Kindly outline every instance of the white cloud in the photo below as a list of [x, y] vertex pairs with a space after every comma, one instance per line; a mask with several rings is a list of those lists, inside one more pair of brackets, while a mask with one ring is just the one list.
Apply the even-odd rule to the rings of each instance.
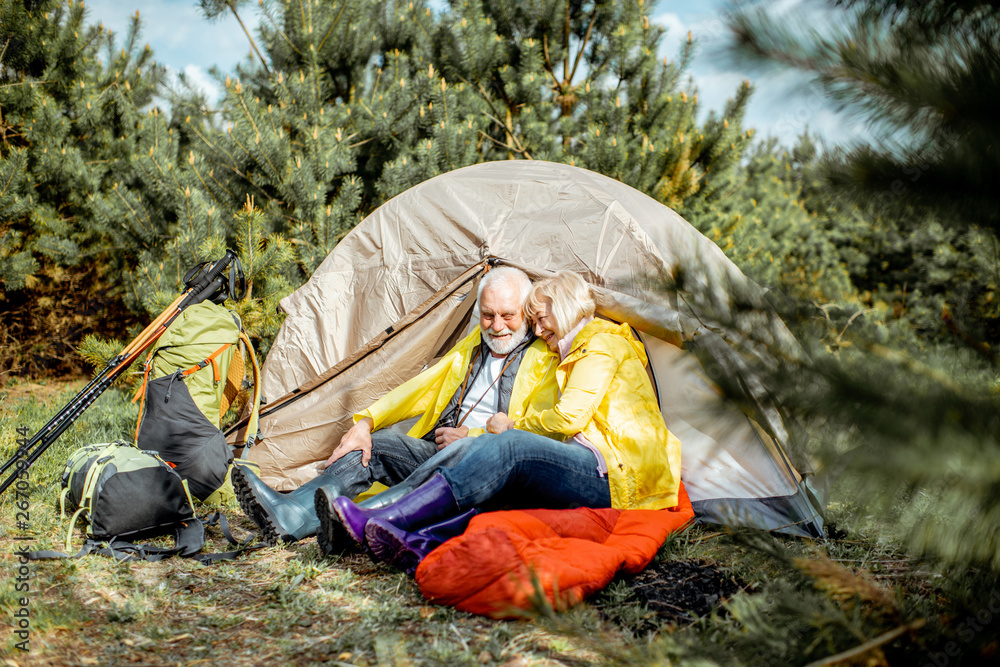
[[660, 25], [667, 29], [662, 41], [661, 48], [661, 53], [670, 54], [670, 57], [675, 57], [679, 52], [683, 42], [686, 40], [688, 30], [679, 16], [673, 13], [666, 13], [652, 18], [652, 22]]
[[[866, 132], [852, 119], [836, 112], [832, 104], [810, 80], [808, 76], [799, 71], [783, 69], [764, 70], [745, 65], [731, 51], [732, 34], [721, 13], [719, 3], [680, 3], [675, 7], [680, 13], [665, 12], [651, 19], [668, 29], [659, 49], [662, 56], [675, 60], [690, 30], [695, 41], [695, 54], [688, 72], [699, 92], [699, 115], [703, 121], [711, 111], [720, 113], [744, 80], [749, 80], [754, 89], [744, 120], [744, 127], [754, 127], [760, 136], [776, 136], [785, 145], [793, 145], [799, 136], [806, 130], [832, 143], [843, 143], [866, 136]], [[803, 0], [781, 0], [768, 5], [769, 11], [785, 16], [791, 16], [802, 10]]]
[[744, 74], [732, 71], [716, 70], [706, 70], [691, 73], [698, 91], [700, 112], [706, 115], [708, 111], [722, 112], [726, 103], [734, 96], [740, 86], [746, 78]]
[[[115, 32], [119, 45], [125, 39], [131, 18], [138, 10], [142, 24], [139, 44], [148, 43], [153, 48], [155, 60], [178, 71], [186, 71], [191, 64], [205, 70], [214, 65], [228, 71], [249, 53], [250, 47], [246, 36], [230, 12], [212, 21], [206, 20], [194, 0], [132, 0], [128, 2], [121, 0], [91, 0], [87, 5], [89, 22], [93, 24], [102, 21], [105, 27]], [[258, 24], [257, 12], [251, 5], [240, 12], [245, 23], [252, 28]]]

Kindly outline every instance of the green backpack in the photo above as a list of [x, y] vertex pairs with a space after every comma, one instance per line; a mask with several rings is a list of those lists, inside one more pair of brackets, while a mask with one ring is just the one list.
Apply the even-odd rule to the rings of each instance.
[[[80, 447], [70, 455], [62, 474], [62, 491], [59, 497], [60, 509], [64, 517], [67, 508], [76, 510], [72, 517], [66, 539], [67, 552], [71, 551], [72, 532], [78, 518], [82, 515], [87, 524], [87, 539], [77, 557], [95, 551], [121, 559], [137, 554], [152, 561], [175, 555], [192, 556], [202, 549], [204, 542], [204, 529], [202, 523], [195, 515], [194, 504], [185, 481], [155, 453], [142, 450], [122, 441]], [[165, 534], [174, 534], [175, 546], [171, 548], [136, 545], [132, 541]], [[52, 552], [51, 556], [66, 556]]]
[[144, 379], [133, 401], [142, 400], [135, 441], [140, 448], [155, 451], [185, 479], [194, 498], [208, 504], [221, 504], [234, 495], [228, 473], [234, 454], [220, 428], [223, 415], [246, 387], [244, 353], [252, 368], [253, 390], [243, 411], [250, 413], [249, 437], [256, 435], [259, 404], [259, 368], [249, 340], [235, 315], [222, 306], [206, 301], [187, 308], [171, 325], [152, 348], [145, 362]]
[[[205, 564], [236, 558], [246, 551], [261, 547], [235, 541], [226, 521], [219, 512], [201, 519], [195, 515], [194, 506], [186, 481], [154, 452], [144, 451], [124, 441], [82, 446], [71, 454], [62, 473], [59, 506], [64, 517], [67, 509], [74, 510], [66, 538], [66, 551], [71, 552], [72, 534], [78, 518], [83, 517], [87, 525], [86, 539], [80, 551], [73, 556], [59, 551], [33, 551], [24, 553], [30, 560], [77, 558], [93, 552], [123, 560], [140, 559], [156, 561], [175, 556], [190, 558]], [[201, 553], [205, 540], [205, 527], [219, 525], [228, 542], [238, 547], [236, 551], [209, 554]], [[174, 547], [162, 547], [149, 544], [137, 544], [131, 541], [172, 534]]]

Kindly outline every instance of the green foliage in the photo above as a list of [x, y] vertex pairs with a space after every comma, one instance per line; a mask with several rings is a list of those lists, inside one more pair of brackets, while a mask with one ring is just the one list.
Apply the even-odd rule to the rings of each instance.
[[25, 248], [46, 265], [74, 266], [85, 256], [99, 256], [105, 261], [116, 261], [106, 248], [112, 241], [93, 225], [92, 199], [113, 187], [113, 172], [122, 170], [121, 160], [132, 153], [137, 110], [151, 101], [164, 70], [152, 63], [150, 50], [137, 48], [138, 18], [134, 21], [122, 47], [117, 47], [112, 35], [98, 27], [85, 27], [83, 4], [46, 2], [30, 12], [18, 3], [6, 3], [5, 10], [18, 16], [8, 26], [30, 26], [24, 34], [7, 34], [8, 39], [21, 40], [24, 51], [11, 50], [10, 62], [5, 59], [0, 98], [9, 134], [0, 150], [0, 175], [17, 166], [23, 174], [4, 197], [31, 192], [31, 209], [5, 203], [0, 224], [24, 233]]
[[[134, 145], [138, 109], [150, 104], [165, 71], [153, 63], [151, 51], [137, 46], [138, 19], [120, 44], [104, 28], [86, 25], [83, 3], [47, 0], [40, 2], [4, 2], [0, 8], [0, 163], [0, 299], [5, 302], [0, 328], [5, 341], [0, 366], [31, 372], [78, 370], [78, 364], [66, 350], [87, 332], [123, 326], [117, 306], [125, 289], [119, 276], [140, 259], [139, 248], [118, 245], [96, 214], [94, 201], [113, 190], [115, 175], [125, 169]], [[68, 297], [82, 286], [77, 295], [92, 304], [84, 321], [77, 319], [82, 309]], [[110, 312], [115, 319], [101, 319]]]
[[827, 166], [830, 181], [860, 204], [897, 215], [926, 214], [946, 223], [1000, 230], [994, 176], [1000, 168], [1000, 127], [994, 113], [1000, 70], [1000, 9], [995, 2], [954, 3], [939, 1], [920, 3], [907, 0], [845, 0], [825, 23], [827, 30], [809, 35], [790, 26], [811, 25], [808, 12], [822, 3], [805, 3], [796, 17], [771, 18], [763, 9], [734, 14], [733, 25], [747, 54], [800, 68], [814, 75], [832, 98], [867, 121], [878, 141], [833, 156]]
[[288, 281], [287, 277], [294, 265], [295, 255], [290, 243], [280, 235], [272, 235], [264, 239], [261, 211], [249, 203], [236, 215], [238, 227], [236, 243], [236, 252], [241, 260], [247, 283], [247, 292], [244, 298], [238, 301], [227, 301], [226, 306], [238, 314], [245, 330], [252, 339], [258, 342], [257, 350], [262, 359], [265, 355], [283, 320], [278, 308], [278, 302], [296, 287]]
[[[781, 314], [786, 322], [794, 323], [803, 349], [798, 355], [772, 354], [767, 362], [751, 361], [752, 374], [781, 409], [810, 434], [810, 453], [817, 459], [835, 498], [844, 498], [878, 524], [878, 532], [869, 537], [882, 543], [898, 539], [908, 558], [918, 558], [956, 582], [971, 572], [979, 572], [984, 583], [973, 590], [955, 590], [955, 603], [970, 609], [983, 608], [1000, 581], [1000, 561], [995, 528], [1000, 516], [1000, 497], [996, 492], [1000, 461], [1000, 401], [994, 368], [970, 350], [943, 345], [932, 350], [904, 326], [891, 337], [880, 318], [853, 308], [824, 307], [788, 301]], [[790, 591], [780, 592], [781, 607], [746, 611], [740, 623], [765, 623], [767, 627], [799, 628], [792, 637], [822, 637], [806, 629], [812, 622]], [[730, 313], [719, 313], [711, 326], [744, 335], [748, 332]], [[767, 332], [750, 335], [750, 347], [775, 351]], [[855, 618], [830, 616], [822, 625], [856, 630]], [[960, 631], [956, 624], [946, 624], [934, 634], [943, 644]], [[735, 312], [763, 314], [760, 304], [738, 302]], [[722, 386], [735, 401], [743, 399], [739, 386]], [[827, 646], [830, 651], [846, 649], [843, 636]], [[981, 650], [983, 644], [963, 645], [963, 654]]]
[[689, 38], [675, 62], [658, 56], [664, 29], [649, 21], [653, 3], [636, 0], [621, 3], [548, 0], [528, 3], [496, 1], [456, 0], [442, 17], [434, 42], [434, 59], [446, 80], [467, 83], [488, 107], [489, 127], [483, 132], [485, 159], [531, 158], [567, 162], [614, 177], [676, 208], [690, 197], [714, 191], [715, 185], [738, 161], [749, 137], [739, 126], [751, 90], [744, 84], [721, 115], [713, 113], [702, 128], [696, 123], [697, 97], [692, 90], [681, 90], [680, 81], [694, 49]]
[[815, 151], [808, 137], [802, 137], [795, 150], [782, 149], [774, 139], [759, 143], [751, 149], [746, 166], [729, 176], [726, 187], [719, 187], [709, 195], [689, 201], [681, 211], [700, 231], [713, 240], [751, 277], [764, 284], [777, 287], [794, 296], [824, 302], [853, 297], [855, 290], [840, 255], [843, 251], [816, 213], [807, 209], [802, 199], [802, 176], [811, 169]]

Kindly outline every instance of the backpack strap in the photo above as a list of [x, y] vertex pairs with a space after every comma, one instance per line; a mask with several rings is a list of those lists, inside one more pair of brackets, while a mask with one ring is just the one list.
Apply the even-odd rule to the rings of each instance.
[[182, 377], [186, 377], [200, 370], [211, 363], [213, 370], [213, 375], [214, 381], [217, 385], [221, 380], [221, 376], [218, 364], [216, 358], [233, 345], [230, 343], [225, 343], [206, 358], [193, 366], [181, 372]]
[[218, 525], [223, 534], [229, 542], [237, 547], [235, 551], [210, 553], [206, 554], [201, 553], [195, 554], [191, 558], [207, 565], [223, 560], [233, 560], [244, 553], [269, 547], [268, 545], [260, 542], [255, 542], [256, 536], [252, 535], [242, 542], [237, 542], [230, 531], [226, 517], [217, 510], [214, 514], [203, 516], [202, 521], [206, 527]]
[[66, 486], [61, 491], [58, 497], [59, 502], [60, 514], [60, 519], [65, 519], [65, 507], [66, 499], [70, 491], [70, 487]]
[[[204, 545], [204, 526], [198, 518], [175, 524], [175, 546], [171, 548], [159, 547], [149, 544], [138, 544], [114, 538], [106, 542], [87, 537], [79, 552], [71, 556], [67, 553], [49, 550], [26, 552], [27, 557], [31, 560], [79, 558], [91, 553], [96, 553], [124, 561], [137, 558], [151, 562], [162, 560], [174, 556], [195, 557]], [[70, 542], [67, 538], [67, 552], [70, 551], [69, 546]], [[72, 522], [69, 530], [73, 529]]]
[[[114, 538], [108, 543], [89, 538], [85, 542], [79, 552], [73, 555], [52, 550], [24, 552], [29, 560], [35, 560], [79, 558], [92, 553], [108, 556], [120, 561], [140, 559], [150, 562], [154, 562], [177, 556], [194, 560], [206, 565], [225, 560], [233, 560], [247, 552], [268, 547], [262, 543], [253, 543], [257, 536], [252, 536], [241, 542], [237, 542], [230, 531], [226, 517], [219, 512], [179, 523], [175, 526], [175, 547], [159, 547], [149, 544], [138, 544]], [[228, 541], [237, 547], [234, 551], [211, 553], [199, 553], [204, 545], [205, 527], [218, 526]]]
[[240, 333], [240, 339], [244, 344], [247, 350], [251, 365], [253, 380], [253, 392], [250, 418], [247, 427], [247, 436], [244, 447], [244, 457], [246, 452], [252, 445], [257, 433], [259, 426], [259, 414], [261, 393], [262, 391], [261, 387], [260, 368], [248, 336], [242, 330]]
[[81, 513], [86, 512], [86, 507], [81, 506], [71, 517], [68, 528], [65, 542], [67, 551], [71, 551], [72, 534], [77, 520]]

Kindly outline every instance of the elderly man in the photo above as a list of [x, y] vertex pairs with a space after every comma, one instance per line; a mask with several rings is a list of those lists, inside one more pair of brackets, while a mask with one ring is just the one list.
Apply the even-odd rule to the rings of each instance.
[[[354, 415], [355, 425], [346, 432], [332, 453], [322, 474], [290, 493], [281, 494], [268, 487], [246, 467], [233, 466], [232, 478], [243, 512], [256, 522], [268, 543], [293, 542], [318, 533], [320, 523], [313, 499], [321, 489], [324, 504], [341, 495], [352, 498], [369, 488], [376, 481], [389, 486], [397, 485], [440, 450], [453, 451], [457, 462], [462, 448], [447, 449], [458, 440], [483, 434], [486, 421], [497, 412], [520, 416], [530, 408], [550, 407], [558, 397], [555, 381], [556, 358], [542, 341], [536, 340], [522, 310], [531, 283], [524, 273], [509, 266], [490, 270], [480, 282], [478, 294], [479, 327], [448, 352], [440, 361], [382, 397], [363, 412]], [[418, 419], [406, 435], [388, 427], [418, 415]], [[332, 547], [321, 543], [324, 553]]]

